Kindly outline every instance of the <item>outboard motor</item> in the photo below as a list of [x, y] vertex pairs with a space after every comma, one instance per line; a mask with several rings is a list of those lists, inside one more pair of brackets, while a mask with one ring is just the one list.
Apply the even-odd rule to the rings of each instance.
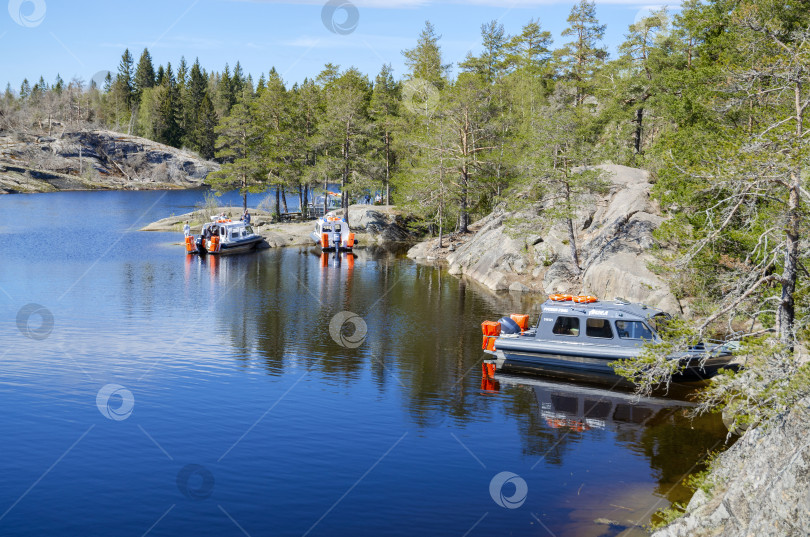
[[199, 237], [197, 237], [195, 245], [196, 245], [197, 251], [200, 254], [205, 254], [206, 250], [204, 244], [204, 238], [201, 234]]
[[339, 249], [341, 245], [341, 233], [339, 232], [335, 232], [332, 234], [333, 240], [333, 242], [336, 250], [340, 250]]
[[501, 334], [521, 334], [521, 328], [511, 317], [505, 316], [498, 321], [501, 326]]

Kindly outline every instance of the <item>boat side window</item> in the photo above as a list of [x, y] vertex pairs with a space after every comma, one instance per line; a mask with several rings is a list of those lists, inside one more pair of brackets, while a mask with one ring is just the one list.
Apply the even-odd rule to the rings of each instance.
[[248, 235], [252, 235], [253, 233], [253, 231], [252, 226], [248, 225], [246, 225], [245, 228], [245, 234]]
[[653, 335], [651, 329], [644, 323], [640, 321], [630, 321], [616, 320], [616, 327], [618, 336], [623, 339], [640, 339], [653, 340]]
[[557, 335], [574, 336], [579, 336], [579, 318], [575, 317], [559, 316], [556, 321], [552, 330], [552, 333]]
[[612, 339], [613, 335], [609, 321], [606, 319], [592, 318], [588, 318], [586, 322], [586, 334], [588, 337]]

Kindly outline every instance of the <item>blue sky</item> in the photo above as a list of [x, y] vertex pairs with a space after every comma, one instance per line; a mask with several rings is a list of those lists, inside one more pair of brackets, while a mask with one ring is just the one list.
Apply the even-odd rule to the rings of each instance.
[[[16, 91], [24, 77], [34, 82], [43, 74], [50, 83], [58, 73], [67, 81], [76, 76], [87, 82], [102, 70], [115, 72], [123, 50], [128, 47], [137, 60], [144, 47], [148, 47], [156, 64], [170, 61], [175, 67], [183, 55], [190, 63], [198, 56], [204, 68], [218, 70], [239, 60], [246, 72], [257, 76], [275, 66], [289, 84], [318, 74], [328, 61], [344, 67], [354, 66], [373, 77], [384, 63], [391, 63], [398, 78], [406, 71], [400, 51], [413, 47], [426, 19], [431, 21], [442, 36], [441, 42], [446, 63], [462, 62], [467, 52], [480, 49], [480, 25], [495, 18], [502, 22], [508, 34], [517, 33], [531, 18], [539, 18], [544, 29], [551, 31], [557, 45], [566, 41], [560, 35], [573, 2], [550, 0], [474, 0], [467, 2], [448, 0], [330, 0], [295, 1], [267, 0], [143, 0], [135, 1], [96, 0], [9, 0], [7, 12], [0, 11], [0, 82], [3, 88], [9, 81]], [[659, 5], [631, 0], [596, 1], [599, 20], [607, 25], [605, 44], [613, 54], [633, 20]], [[333, 7], [334, 17], [329, 17], [329, 5], [349, 4], [347, 9]]]

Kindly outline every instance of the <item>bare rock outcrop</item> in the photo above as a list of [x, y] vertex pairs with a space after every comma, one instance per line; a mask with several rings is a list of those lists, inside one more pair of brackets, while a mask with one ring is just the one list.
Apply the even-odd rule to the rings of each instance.
[[[360, 245], [382, 244], [394, 242], [413, 242], [417, 237], [407, 226], [412, 217], [404, 213], [395, 206], [369, 205], [358, 204], [349, 206], [349, 223], [352, 230], [357, 236]], [[344, 210], [333, 211], [337, 215], [342, 215]]]
[[[582, 202], [574, 220], [580, 267], [574, 266], [566, 227], [558, 220], [547, 216], [549, 207], [535, 205], [519, 211], [497, 210], [477, 223], [475, 236], [446, 256], [450, 273], [466, 275], [497, 291], [506, 290], [526, 292], [591, 294], [610, 299], [618, 296], [674, 312], [680, 305], [667, 286], [648, 266], [656, 260], [649, 251], [657, 244], [651, 233], [664, 221], [655, 203], [650, 197], [649, 173], [645, 171], [618, 165], [600, 165], [604, 178], [611, 182], [607, 195], [590, 195]], [[415, 259], [426, 258], [430, 253], [426, 248], [417, 246], [408, 255]]]
[[191, 188], [201, 186], [209, 173], [220, 167], [215, 163], [203, 160], [191, 153], [142, 138], [104, 130], [84, 130], [54, 134], [50, 136], [38, 136], [22, 133], [0, 133], [0, 193], [31, 192], [47, 192], [63, 190]]
[[810, 440], [806, 437], [810, 425], [810, 399], [804, 399], [788, 413], [767, 426], [750, 429], [714, 463], [709, 479], [711, 486], [707, 492], [699, 489], [688, 504], [685, 515], [664, 528], [654, 533], [652, 537], [793, 537], [806, 536], [810, 530]]

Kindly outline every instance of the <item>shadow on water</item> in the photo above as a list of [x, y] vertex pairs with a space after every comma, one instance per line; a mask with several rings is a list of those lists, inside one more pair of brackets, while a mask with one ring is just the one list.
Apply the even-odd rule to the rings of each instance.
[[645, 525], [649, 524], [654, 512], [674, 502], [687, 502], [694, 492], [683, 484], [685, 476], [705, 469], [705, 457], [711, 452], [724, 449], [727, 430], [718, 414], [693, 416], [695, 388], [676, 385], [669, 397], [640, 398], [626, 389], [605, 387], [552, 378], [505, 375], [498, 375], [493, 379], [482, 379], [482, 389], [512, 395], [510, 413], [517, 416], [526, 455], [541, 458], [544, 464], [565, 468], [568, 457], [580, 458], [578, 451], [581, 443], [594, 440], [604, 448], [604, 458], [600, 462], [609, 465], [612, 446], [640, 455], [647, 460], [655, 485], [650, 496], [649, 490], [635, 490], [632, 482], [621, 481], [625, 486], [615, 487], [616, 483], [602, 484], [599, 495], [589, 497], [581, 493], [588, 483], [585, 479], [573, 502], [571, 497], [563, 497], [558, 508], [569, 511], [570, 524], [562, 528], [560, 534], [587, 535], [646, 535]]

